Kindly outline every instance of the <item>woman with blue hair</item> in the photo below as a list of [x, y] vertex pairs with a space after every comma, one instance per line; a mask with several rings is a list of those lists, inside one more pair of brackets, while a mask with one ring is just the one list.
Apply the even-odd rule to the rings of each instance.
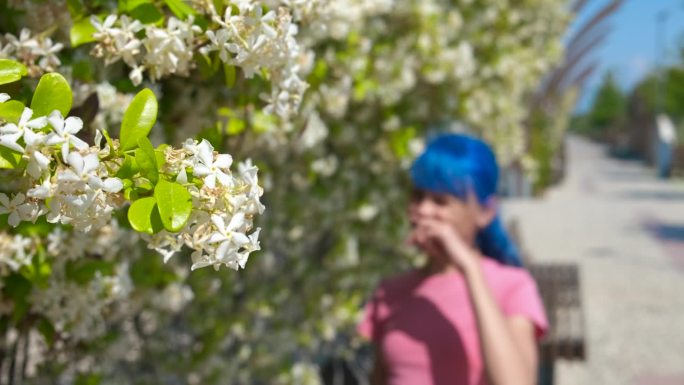
[[364, 319], [357, 329], [375, 344], [376, 357], [372, 380], [375, 385], [468, 385], [535, 384], [537, 372], [537, 340], [546, 332], [547, 322], [535, 282], [521, 266], [517, 250], [505, 232], [498, 214], [496, 191], [499, 171], [494, 154], [483, 141], [464, 135], [446, 134], [434, 138], [410, 169], [414, 188], [408, 210], [411, 227], [408, 242], [422, 250], [428, 257], [425, 267], [382, 281], [366, 307]]

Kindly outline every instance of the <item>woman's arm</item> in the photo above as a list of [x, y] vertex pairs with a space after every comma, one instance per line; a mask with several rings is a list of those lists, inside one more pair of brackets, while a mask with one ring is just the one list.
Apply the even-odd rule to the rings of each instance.
[[491, 385], [533, 385], [536, 379], [537, 355], [534, 327], [531, 321], [523, 317], [505, 317], [502, 312], [485, 280], [479, 263], [467, 263], [462, 266], [468, 286], [477, 321], [480, 342], [487, 375]]
[[486, 371], [490, 385], [534, 385], [536, 378], [537, 352], [533, 325], [531, 321], [522, 317], [505, 317], [496, 301], [484, 277], [479, 259], [483, 258], [473, 245], [466, 244], [450, 224], [440, 220], [422, 219], [410, 240], [425, 249], [440, 250], [451, 263], [463, 273], [467, 283], [478, 326], [478, 332]]

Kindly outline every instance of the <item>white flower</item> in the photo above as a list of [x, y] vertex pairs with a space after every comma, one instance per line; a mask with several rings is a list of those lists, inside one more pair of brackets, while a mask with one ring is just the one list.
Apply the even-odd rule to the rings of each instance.
[[50, 133], [46, 140], [46, 145], [51, 145], [62, 144], [61, 151], [64, 162], [67, 162], [67, 157], [69, 154], [70, 144], [73, 144], [78, 150], [84, 150], [88, 148], [88, 144], [76, 136], [74, 135], [82, 129], [83, 123], [81, 119], [77, 117], [69, 117], [65, 120], [59, 111], [55, 110], [48, 116], [48, 121], [55, 131]]
[[81, 182], [87, 183], [87, 185], [94, 189], [101, 189], [111, 193], [115, 193], [119, 191], [123, 188], [123, 184], [119, 178], [108, 178], [103, 181], [96, 173], [99, 164], [99, 160], [96, 154], [89, 154], [84, 157], [77, 152], [73, 152], [68, 155], [67, 160], [71, 168], [58, 174], [58, 181]]
[[24, 148], [16, 142], [18, 139], [24, 136], [25, 140], [33, 144], [40, 139], [40, 136], [31, 130], [35, 129], [39, 129], [47, 125], [47, 117], [41, 117], [31, 120], [33, 112], [30, 108], [25, 107], [19, 120], [18, 124], [10, 123], [0, 128], [0, 144], [19, 152], [24, 152]]
[[26, 198], [24, 194], [20, 193], [17, 194], [10, 200], [6, 194], [0, 192], [0, 214], [8, 214], [9, 212], [8, 222], [11, 226], [15, 227], [21, 222], [22, 218], [26, 216], [27, 212], [26, 212], [29, 207], [24, 203]]
[[91, 178], [98, 178], [95, 172], [99, 165], [99, 160], [96, 154], [89, 154], [84, 157], [79, 153], [73, 152], [67, 155], [67, 161], [71, 168], [60, 172], [57, 176], [57, 181], [80, 182], [90, 183]]
[[47, 177], [40, 186], [39, 184], [33, 188], [28, 190], [27, 193], [28, 196], [34, 198], [42, 199], [44, 200], [50, 198], [52, 195], [52, 191], [53, 185]]
[[0, 93], [0, 103], [3, 103], [10, 99], [10, 96], [6, 93]]
[[17, 142], [18, 139], [21, 138], [22, 134], [21, 132], [13, 132], [7, 133], [0, 134], [0, 145], [7, 147], [18, 152], [22, 152], [23, 154], [24, 149]]
[[33, 151], [30, 155], [28, 164], [26, 169], [28, 174], [35, 179], [40, 178], [43, 172], [49, 169], [50, 159], [39, 151]]
[[200, 52], [205, 55], [212, 51], [219, 50], [219, 58], [224, 62], [228, 62], [229, 58], [228, 48], [227, 48], [230, 35], [228, 29], [220, 29], [215, 32], [211, 30], [206, 31], [206, 36], [210, 39], [210, 44], [200, 48]]
[[212, 223], [216, 226], [217, 231], [212, 234], [207, 243], [220, 243], [216, 250], [216, 258], [223, 261], [230, 259], [231, 255], [238, 251], [240, 247], [250, 243], [249, 238], [239, 230], [245, 226], [245, 217], [243, 213], [239, 212], [234, 215], [230, 220], [227, 226], [223, 217], [216, 215], [211, 216]]
[[213, 147], [207, 140], [203, 140], [197, 147], [197, 155], [196, 153], [197, 162], [194, 167], [193, 174], [197, 176], [204, 177], [204, 184], [211, 189], [215, 188], [217, 178], [223, 186], [231, 186], [232, 182], [232, 179], [230, 175], [224, 172], [224, 170], [229, 170], [232, 163], [232, 157], [227, 154], [219, 154], [214, 162], [213, 157]]

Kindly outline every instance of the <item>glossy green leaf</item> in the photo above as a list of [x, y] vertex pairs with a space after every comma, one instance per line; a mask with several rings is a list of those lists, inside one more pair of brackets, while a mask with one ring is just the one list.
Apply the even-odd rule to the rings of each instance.
[[19, 80], [27, 74], [27, 68], [22, 64], [16, 61], [7, 59], [0, 59], [0, 85], [14, 82]]
[[134, 230], [151, 234], [157, 233], [164, 228], [160, 216], [155, 197], [146, 197], [135, 201], [130, 207], [128, 211], [128, 220]]
[[121, 150], [126, 151], [137, 147], [139, 138], [146, 138], [156, 120], [158, 108], [157, 100], [152, 90], [145, 88], [136, 95], [127, 109], [124, 115], [121, 127], [120, 136]]
[[15, 100], [11, 100], [4, 103], [0, 103], [0, 118], [8, 122], [15, 123], [15, 124], [19, 122], [22, 113], [25, 107], [23, 103]]
[[129, 11], [130, 16], [138, 20], [144, 24], [155, 24], [159, 23], [163, 21], [164, 17], [157, 7], [150, 3], [143, 3], [133, 9]]
[[186, 20], [190, 15], [195, 15], [196, 13], [193, 8], [192, 8], [183, 1], [181, 0], [163, 0], [169, 8], [174, 14], [178, 18], [182, 20]]
[[96, 30], [88, 17], [84, 17], [74, 23], [70, 31], [70, 41], [72, 47], [77, 47], [83, 44], [92, 42], [96, 40], [93, 36]]
[[152, 183], [156, 184], [159, 178], [159, 168], [157, 163], [155, 151], [150, 141], [145, 137], [143, 137], [138, 140], [138, 147], [135, 151], [135, 160], [140, 170], [141, 174], [149, 179]]
[[34, 93], [31, 103], [31, 108], [34, 112], [33, 117], [46, 116], [55, 110], [60, 111], [63, 116], [67, 116], [72, 106], [72, 94], [70, 86], [64, 77], [57, 73], [49, 73], [42, 76]]
[[3, 146], [0, 146], [0, 169], [13, 169], [17, 167], [22, 158], [21, 154]]
[[119, 9], [120, 11], [124, 12], [128, 12], [144, 4], [150, 4], [154, 1], [150, 0], [120, 0], [118, 1]]
[[156, 186], [154, 192], [154, 196], [157, 202], [157, 206], [165, 229], [171, 232], [177, 232], [183, 228], [190, 216], [192, 209], [192, 199], [190, 194], [186, 188], [178, 183], [160, 180]]
[[139, 168], [136, 161], [134, 157], [129, 155], [125, 155], [124, 160], [121, 166], [117, 172], [116, 177], [123, 179], [129, 179], [139, 172]]

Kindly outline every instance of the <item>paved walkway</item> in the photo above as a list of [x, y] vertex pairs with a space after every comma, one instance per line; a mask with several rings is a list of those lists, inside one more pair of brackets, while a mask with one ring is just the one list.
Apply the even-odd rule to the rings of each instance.
[[599, 384], [606, 385], [684, 385], [684, 181], [660, 181], [654, 177], [655, 172], [637, 163], [614, 160], [606, 157], [604, 148], [579, 138], [569, 138], [568, 143], [568, 170], [564, 183], [550, 190], [541, 200], [512, 200], [504, 203], [505, 218], [517, 217], [524, 244], [534, 260], [574, 262], [580, 266], [588, 343], [588, 361], [580, 363], [560, 363], [557, 367], [557, 385]]

